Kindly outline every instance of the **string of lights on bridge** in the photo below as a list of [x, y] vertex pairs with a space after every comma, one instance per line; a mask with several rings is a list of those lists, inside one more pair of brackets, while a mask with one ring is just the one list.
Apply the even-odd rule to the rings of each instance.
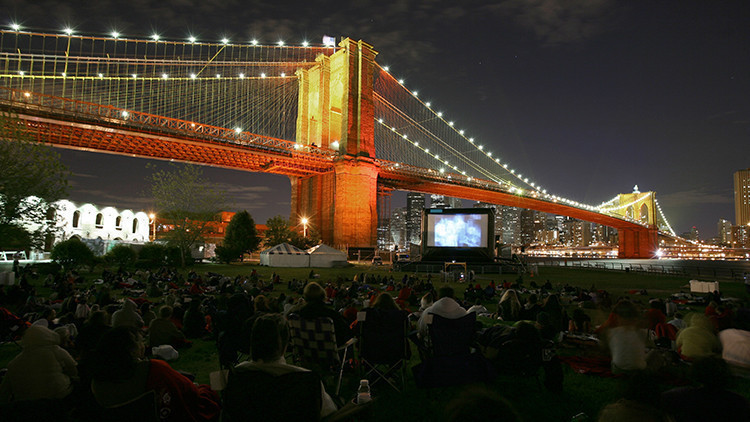
[[[438, 119], [446, 124], [457, 134], [493, 162], [504, 169], [509, 174], [515, 177], [518, 181], [531, 187], [531, 190], [527, 191], [498, 177], [494, 181], [501, 185], [506, 182], [511, 193], [522, 195], [528, 194], [537, 198], [541, 195], [544, 199], [595, 212], [608, 213], [626, 208], [643, 199], [635, 200], [628, 204], [612, 205], [619, 199], [616, 197], [597, 206], [588, 205], [560, 196], [549, 194], [540, 185], [519, 173], [508, 164], [504, 162], [472, 137], [466, 135], [466, 130], [456, 128], [455, 122], [445, 118], [442, 111], [437, 111], [429, 101], [423, 101], [418, 92], [406, 88], [404, 79], [398, 79], [390, 71], [389, 66], [381, 66], [382, 70], [395, 79], [402, 88], [420, 102]], [[217, 74], [207, 77], [200, 77], [194, 72], [185, 77], [171, 77], [166, 72], [157, 77], [148, 77], [132, 74], [127, 77], [110, 76], [99, 73], [94, 76], [73, 76], [77, 79], [119, 79], [160, 80], [233, 79], [250, 79], [281, 78], [296, 77], [282, 72], [278, 76], [261, 73], [255, 76], [240, 73], [235, 76], [228, 76]], [[380, 117], [376, 121], [419, 149], [424, 153], [445, 166], [435, 170], [444, 175], [446, 168], [456, 171], [470, 182], [474, 180], [446, 158], [442, 158], [437, 154], [415, 141], [409, 139], [407, 133], [400, 133]], [[273, 44], [261, 44], [259, 40], [255, 38], [249, 41], [250, 46], [307, 47], [320, 47], [320, 44], [314, 45], [306, 40], [297, 45], [291, 45], [280, 39]], [[58, 75], [47, 75], [41, 76], [27, 75], [23, 70], [18, 70], [19, 77], [62, 78], [72, 77], [64, 73]], [[662, 220], [673, 235], [675, 235], [659, 204], [654, 197], [657, 209]], [[331, 37], [324, 37], [323, 47], [336, 49], [335, 39]], [[113, 31], [107, 35], [113, 40], [130, 40], [117, 31]], [[158, 34], [154, 33], [149, 37], [152, 42], [168, 42]], [[74, 28], [66, 27], [62, 32], [68, 36], [75, 36]], [[9, 26], [15, 32], [23, 32], [21, 25], [14, 23]], [[191, 35], [186, 40], [190, 44], [199, 43], [198, 39]], [[230, 45], [232, 41], [224, 37], [219, 40], [221, 45]], [[625, 215], [624, 218], [637, 223], [641, 222]], [[338, 150], [338, 142], [332, 142], [331, 147]], [[242, 128], [234, 128], [235, 132], [241, 132]]]
[[[583, 209], [604, 213], [611, 213], [631, 206], [644, 199], [640, 198], [629, 203], [613, 207], [607, 207], [618, 200], [617, 196], [612, 199], [597, 206], [589, 205], [555, 195], [548, 194], [547, 190], [510, 168], [509, 164], [501, 162], [500, 157], [494, 157], [492, 152], [485, 149], [483, 145], [476, 142], [474, 138], [467, 136], [465, 130], [456, 128], [454, 121], [446, 120], [443, 116], [443, 112], [434, 110], [430, 101], [423, 101], [419, 96], [418, 91], [410, 91], [405, 85], [404, 79], [398, 79], [394, 78], [401, 87], [419, 101], [439, 119], [444, 122], [461, 137], [494, 162], [522, 182], [532, 187], [533, 196], [540, 195], [555, 202], [560, 202]], [[419, 145], [419, 142], [410, 140], [407, 134], [398, 132], [395, 127], [389, 125], [380, 117], [377, 122], [389, 129], [442, 164], [466, 176], [466, 172], [459, 170], [457, 166], [451, 165], [447, 159], [441, 159], [439, 155], [430, 152], [428, 148]], [[662, 220], [672, 235], [675, 233], [665, 216], [656, 198], [654, 198], [656, 206]], [[511, 185], [510, 192], [524, 195], [524, 189]], [[382, 66], [383, 70], [391, 75], [389, 66]], [[641, 222], [628, 216], [623, 217], [637, 223]], [[441, 167], [437, 170], [442, 174], [445, 173], [445, 168]], [[501, 180], [493, 180], [499, 184], [503, 185]], [[467, 181], [472, 181], [472, 177], [467, 177]]]

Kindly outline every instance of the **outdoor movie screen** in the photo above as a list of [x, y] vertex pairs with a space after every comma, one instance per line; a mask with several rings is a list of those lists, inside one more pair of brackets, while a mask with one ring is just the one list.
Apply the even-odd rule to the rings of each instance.
[[488, 214], [469, 213], [463, 214], [433, 214], [431, 213], [427, 215], [427, 235], [426, 246], [430, 247], [479, 248], [487, 247], [488, 237]]

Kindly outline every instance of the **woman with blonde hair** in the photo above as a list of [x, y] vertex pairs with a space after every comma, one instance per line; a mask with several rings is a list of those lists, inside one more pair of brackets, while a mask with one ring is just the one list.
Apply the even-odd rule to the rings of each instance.
[[506, 321], [515, 321], [520, 318], [522, 306], [515, 290], [513, 289], [508, 289], [501, 298], [498, 304], [498, 314]]

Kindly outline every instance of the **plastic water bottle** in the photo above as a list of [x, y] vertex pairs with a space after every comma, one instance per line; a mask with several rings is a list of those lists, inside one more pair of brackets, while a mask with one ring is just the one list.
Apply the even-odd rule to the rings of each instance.
[[371, 394], [370, 390], [369, 381], [363, 378], [360, 383], [357, 393], [357, 404], [363, 404], [371, 401]]

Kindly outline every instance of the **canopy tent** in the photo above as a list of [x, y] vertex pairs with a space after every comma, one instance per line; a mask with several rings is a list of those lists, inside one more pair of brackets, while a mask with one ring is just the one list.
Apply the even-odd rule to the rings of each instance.
[[309, 257], [307, 252], [287, 243], [282, 243], [260, 253], [260, 264], [273, 267], [309, 267]]
[[324, 244], [321, 244], [306, 250], [310, 257], [310, 267], [321, 267], [328, 268], [341, 265], [347, 262], [347, 254]]

